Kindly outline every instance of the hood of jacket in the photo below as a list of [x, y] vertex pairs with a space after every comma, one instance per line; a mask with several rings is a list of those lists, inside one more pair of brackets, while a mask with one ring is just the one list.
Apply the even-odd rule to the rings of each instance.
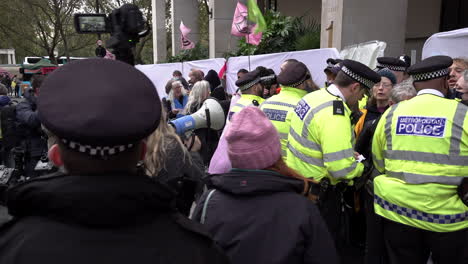
[[222, 191], [225, 192], [238, 195], [258, 195], [269, 194], [279, 192], [290, 192], [303, 193], [304, 182], [298, 179], [281, 175], [281, 174], [272, 171], [262, 170], [244, 170], [234, 169], [228, 173], [216, 175], [212, 175], [209, 179], [209, 184]]
[[32, 88], [28, 88], [30, 89], [25, 90], [24, 97], [29, 103], [30, 104], [34, 107], [36, 106], [37, 99]]
[[7, 192], [7, 205], [10, 214], [16, 217], [40, 216], [67, 223], [73, 223], [88, 226], [104, 226], [108, 227], [127, 226], [149, 223], [159, 214], [173, 211], [174, 192], [145, 176], [139, 175], [105, 175], [81, 176], [57, 174], [37, 178], [10, 188]]
[[0, 107], [3, 107], [9, 104], [11, 100], [9, 97], [10, 96], [5, 95], [1, 95], [0, 98]]

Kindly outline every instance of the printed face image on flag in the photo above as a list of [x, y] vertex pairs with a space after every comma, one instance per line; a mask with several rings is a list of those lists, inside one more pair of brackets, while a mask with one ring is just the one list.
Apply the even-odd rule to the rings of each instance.
[[233, 19], [232, 27], [231, 32], [232, 35], [241, 37], [250, 34], [253, 26], [247, 19], [248, 13], [247, 7], [241, 3], [238, 2], [235, 11]]
[[181, 34], [181, 49], [188, 50], [186, 49], [191, 49], [195, 47], [195, 45], [191, 40], [187, 38], [188, 35], [191, 31], [191, 29], [185, 26], [181, 20], [180, 28]]

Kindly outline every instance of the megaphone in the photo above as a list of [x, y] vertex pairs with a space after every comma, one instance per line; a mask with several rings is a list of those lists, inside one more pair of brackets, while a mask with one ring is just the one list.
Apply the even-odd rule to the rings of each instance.
[[202, 107], [196, 112], [194, 114], [181, 117], [170, 122], [171, 125], [173, 125], [178, 135], [183, 135], [185, 132], [202, 128], [209, 128], [215, 130], [220, 130], [224, 127], [226, 118], [226, 113], [221, 104], [217, 100], [212, 98], [207, 98], [204, 103]]

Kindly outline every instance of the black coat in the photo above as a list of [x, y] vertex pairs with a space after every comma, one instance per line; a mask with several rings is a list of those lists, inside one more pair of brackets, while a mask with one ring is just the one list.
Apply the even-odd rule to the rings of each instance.
[[16, 109], [16, 114], [18, 131], [21, 135], [22, 144], [26, 152], [32, 157], [39, 157], [47, 152], [47, 143], [43, 136], [43, 133], [41, 127], [41, 123], [38, 114], [36, 103], [37, 99], [32, 89], [25, 90], [24, 96], [25, 100], [17, 104]]
[[197, 224], [175, 212], [173, 208], [173, 192], [145, 176], [131, 175], [57, 176], [52, 175], [37, 178], [8, 190], [8, 208], [15, 218], [0, 228], [0, 263], [4, 264], [17, 263], [77, 264], [132, 263], [228, 263], [227, 258]]
[[362, 131], [359, 137], [356, 142], [355, 150], [371, 161], [372, 147], [371, 143], [378, 123], [383, 113], [379, 112], [376, 106], [374, 105], [368, 107]]
[[220, 246], [225, 249], [233, 264], [244, 264], [248, 263], [265, 264], [325, 263], [329, 264], [338, 263], [338, 257], [331, 237], [323, 220], [316, 206], [305, 197], [299, 194], [303, 189], [303, 182], [290, 177], [286, 177], [270, 171], [248, 171], [234, 170], [229, 173], [221, 175], [214, 175], [209, 180], [209, 184], [214, 190], [206, 206], [205, 218], [202, 217], [206, 199], [211, 192], [210, 190], [202, 196], [195, 210], [193, 219], [203, 222]]
[[[220, 134], [215, 130], [207, 128], [200, 128], [193, 131], [199, 139], [201, 144], [201, 148], [199, 152], [203, 160], [203, 165], [208, 166], [217, 148], [220, 138]], [[192, 114], [198, 111], [201, 107], [201, 105], [192, 105], [191, 109], [189, 110], [188, 114]]]

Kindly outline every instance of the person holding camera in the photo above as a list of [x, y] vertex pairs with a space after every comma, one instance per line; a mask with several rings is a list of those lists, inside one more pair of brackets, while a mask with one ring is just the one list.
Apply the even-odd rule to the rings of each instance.
[[88, 59], [69, 63], [52, 72], [42, 85], [37, 105], [42, 125], [52, 134], [58, 138], [58, 144], [53, 145], [48, 152], [52, 162], [66, 172], [39, 177], [10, 188], [6, 194], [7, 207], [14, 220], [0, 228], [0, 264], [41, 262], [50, 264], [137, 263], [229, 263], [225, 255], [199, 226], [178, 213], [174, 205], [175, 197], [174, 191], [150, 178], [137, 170], [137, 164], [145, 156], [146, 148], [145, 139], [159, 126], [161, 115], [161, 104], [154, 85], [145, 75], [133, 67], [120, 61], [96, 59]]
[[46, 77], [43, 75], [35, 75], [31, 81], [32, 88], [25, 90], [24, 96], [25, 100], [19, 103], [16, 107], [17, 131], [20, 137], [20, 146], [25, 153], [24, 160], [24, 172], [26, 177], [34, 177], [39, 176], [35, 169], [36, 165], [41, 158], [47, 151], [47, 145], [45, 137], [41, 127], [41, 123], [37, 107], [37, 95], [39, 94], [41, 85]]

